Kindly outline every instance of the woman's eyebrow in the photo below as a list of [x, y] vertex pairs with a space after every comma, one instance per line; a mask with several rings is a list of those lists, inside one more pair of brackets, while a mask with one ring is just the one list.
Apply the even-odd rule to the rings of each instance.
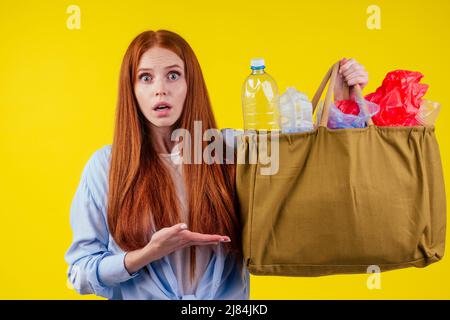
[[[173, 65], [167, 66], [163, 69], [167, 69], [177, 67], [181, 69], [183, 68], [177, 64], [175, 64]], [[153, 69], [151, 68], [142, 67], [144, 68], [139, 68], [138, 71], [146, 70], [151, 71], [153, 71]]]

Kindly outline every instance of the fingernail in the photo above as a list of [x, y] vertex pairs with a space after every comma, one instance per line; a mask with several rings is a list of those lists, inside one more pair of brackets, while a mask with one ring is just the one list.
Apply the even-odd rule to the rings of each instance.
[[228, 238], [223, 238], [219, 241], [224, 242], [229, 242], [232, 241]]
[[181, 227], [179, 228], [183, 229], [187, 229], [187, 225], [185, 224], [183, 224], [179, 226]]

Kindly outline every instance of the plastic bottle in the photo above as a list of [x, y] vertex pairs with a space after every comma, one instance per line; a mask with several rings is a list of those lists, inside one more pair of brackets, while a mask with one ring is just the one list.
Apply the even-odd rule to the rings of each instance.
[[244, 123], [244, 130], [268, 130], [273, 131], [280, 130], [279, 115], [279, 98], [278, 87], [274, 79], [269, 74], [265, 72], [265, 66], [264, 59], [260, 58], [251, 59], [251, 66], [252, 72], [246, 79], [242, 88], [242, 100]]

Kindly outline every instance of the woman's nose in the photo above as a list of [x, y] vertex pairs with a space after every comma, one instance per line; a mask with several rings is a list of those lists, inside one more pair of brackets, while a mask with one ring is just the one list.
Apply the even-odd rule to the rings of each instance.
[[158, 96], [162, 96], [167, 95], [167, 91], [165, 87], [164, 81], [158, 81], [155, 88], [155, 95]]
[[164, 90], [156, 90], [156, 96], [165, 96], [166, 95], [166, 91]]

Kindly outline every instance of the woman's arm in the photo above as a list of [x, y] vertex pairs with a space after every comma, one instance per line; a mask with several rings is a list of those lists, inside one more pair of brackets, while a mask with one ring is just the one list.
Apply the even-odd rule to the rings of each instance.
[[108, 243], [110, 238], [104, 213], [105, 207], [101, 199], [106, 195], [108, 158], [108, 148], [102, 148], [93, 154], [85, 166], [82, 176], [71, 205], [70, 212], [70, 219], [73, 235], [72, 242], [65, 255], [65, 259], [69, 266], [68, 279], [72, 287], [80, 294], [94, 294], [111, 299], [114, 294], [113, 287], [138, 275], [139, 274], [129, 274], [125, 268], [124, 262], [125, 252], [115, 253], [108, 249]]
[[144, 248], [128, 252], [114, 253], [108, 250], [108, 243], [110, 238], [105, 217], [105, 207], [100, 200], [106, 196], [107, 174], [107, 148], [96, 151], [84, 168], [80, 183], [72, 201], [70, 219], [74, 239], [65, 255], [65, 260], [69, 264], [68, 279], [75, 290], [81, 294], [94, 294], [111, 299], [114, 294], [114, 287], [137, 276], [140, 269], [149, 263], [185, 246], [217, 244], [221, 239], [229, 240], [227, 236], [198, 234], [181, 228], [182, 224], [178, 224], [172, 227], [164, 228], [153, 234], [151, 240]]
[[155, 260], [156, 260], [153, 256], [153, 250], [147, 250], [144, 248], [140, 249], [139, 249], [132, 251], [127, 252], [125, 256], [125, 267], [130, 275], [138, 271], [143, 267], [149, 263]]
[[132, 274], [151, 262], [159, 259], [177, 250], [194, 245], [216, 245], [220, 242], [227, 242], [231, 241], [228, 236], [202, 234], [189, 231], [185, 223], [180, 223], [171, 227], [163, 228], [154, 233], [149, 243], [144, 248], [128, 252], [125, 256], [125, 266], [129, 273]]

